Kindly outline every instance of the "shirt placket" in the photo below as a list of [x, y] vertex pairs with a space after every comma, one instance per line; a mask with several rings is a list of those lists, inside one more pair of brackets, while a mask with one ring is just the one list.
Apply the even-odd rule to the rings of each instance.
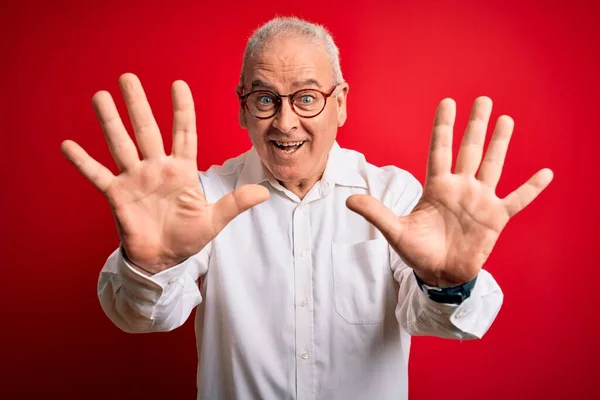
[[295, 345], [296, 351], [296, 391], [298, 400], [315, 399], [314, 348], [313, 325], [312, 265], [309, 208], [309, 203], [301, 203], [295, 210], [293, 219], [294, 261], [295, 303], [296, 341]]

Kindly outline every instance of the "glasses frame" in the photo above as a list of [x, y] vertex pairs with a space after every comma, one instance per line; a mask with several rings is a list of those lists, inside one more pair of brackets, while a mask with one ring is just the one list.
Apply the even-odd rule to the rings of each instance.
[[[332, 96], [339, 83], [336, 83], [329, 92], [324, 92], [320, 90], [312, 88], [304, 88], [287, 95], [281, 95], [271, 90], [265, 89], [254, 90], [246, 94], [237, 93], [241, 105], [249, 114], [255, 118], [263, 120], [265, 119], [269, 119], [275, 116], [281, 109], [283, 98], [287, 97], [289, 101], [292, 111], [301, 118], [314, 118], [321, 114], [325, 108], [327, 103], [327, 99]], [[300, 115], [294, 106], [292, 99], [298, 93], [309, 90], [318, 92], [323, 95], [324, 99], [323, 107], [317, 114], [310, 116], [306, 116]], [[259, 92], [264, 92], [272, 94], [277, 100], [275, 110], [272, 115], [265, 117], [260, 117], [253, 114], [249, 109], [247, 104], [247, 100], [250, 95]]]

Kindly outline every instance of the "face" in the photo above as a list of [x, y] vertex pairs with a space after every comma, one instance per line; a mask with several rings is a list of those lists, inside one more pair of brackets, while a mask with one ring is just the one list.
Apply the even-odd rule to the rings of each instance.
[[[292, 185], [318, 181], [325, 168], [328, 154], [335, 140], [338, 127], [342, 126], [346, 119], [346, 99], [348, 88], [347, 83], [341, 83], [336, 88], [333, 95], [327, 99], [325, 109], [315, 118], [303, 118], [294, 113], [287, 98], [283, 98], [279, 112], [269, 119], [257, 119], [241, 107], [240, 112], [240, 125], [248, 131], [250, 138], [262, 161], [276, 179], [283, 183]], [[255, 90], [270, 90], [282, 95], [290, 94], [299, 90], [309, 88], [329, 93], [334, 85], [332, 67], [326, 52], [322, 46], [312, 43], [302, 37], [290, 37], [283, 39], [275, 39], [268, 48], [249, 60], [244, 71], [243, 94]], [[281, 146], [300, 141], [300, 146]]]

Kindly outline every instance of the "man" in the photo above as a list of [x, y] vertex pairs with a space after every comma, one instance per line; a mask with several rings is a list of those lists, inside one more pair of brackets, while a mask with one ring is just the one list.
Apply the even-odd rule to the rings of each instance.
[[139, 81], [132, 73], [121, 76], [120, 84], [130, 114], [142, 160], [121, 121], [109, 93], [100, 91], [92, 99], [120, 174], [115, 176], [72, 141], [62, 143], [63, 154], [107, 197], [115, 217], [122, 245], [108, 259], [100, 275], [98, 293], [104, 311], [118, 327], [128, 332], [168, 331], [180, 327], [197, 305], [196, 324], [199, 363], [198, 399], [395, 399], [407, 397], [407, 368], [411, 334], [463, 339], [482, 338], [501, 307], [503, 295], [493, 278], [482, 268], [504, 226], [510, 218], [529, 204], [552, 180], [551, 170], [542, 170], [503, 200], [494, 195], [513, 128], [511, 117], [502, 116], [497, 121], [489, 148], [482, 160], [483, 146], [492, 106], [490, 98], [476, 99], [453, 173], [451, 147], [456, 104], [450, 99], [442, 100], [436, 113], [424, 189], [411, 174], [395, 167], [379, 168], [367, 163], [360, 153], [340, 148], [335, 141], [337, 129], [345, 123], [348, 85], [342, 78], [337, 48], [325, 28], [294, 18], [277, 18], [260, 27], [248, 42], [238, 89], [241, 126], [249, 132], [253, 147], [249, 151], [203, 173], [197, 174], [195, 116], [190, 88], [180, 80], [173, 84], [174, 121], [172, 155], [166, 156], [160, 134]]

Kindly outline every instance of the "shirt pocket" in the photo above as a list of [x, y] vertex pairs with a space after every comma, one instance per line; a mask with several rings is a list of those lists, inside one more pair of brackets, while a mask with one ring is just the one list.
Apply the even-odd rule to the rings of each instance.
[[353, 244], [332, 244], [332, 255], [335, 307], [337, 313], [347, 322], [351, 324], [374, 324], [381, 323], [385, 317], [386, 297], [386, 271], [389, 275], [389, 261], [388, 244], [385, 239], [377, 239]]

